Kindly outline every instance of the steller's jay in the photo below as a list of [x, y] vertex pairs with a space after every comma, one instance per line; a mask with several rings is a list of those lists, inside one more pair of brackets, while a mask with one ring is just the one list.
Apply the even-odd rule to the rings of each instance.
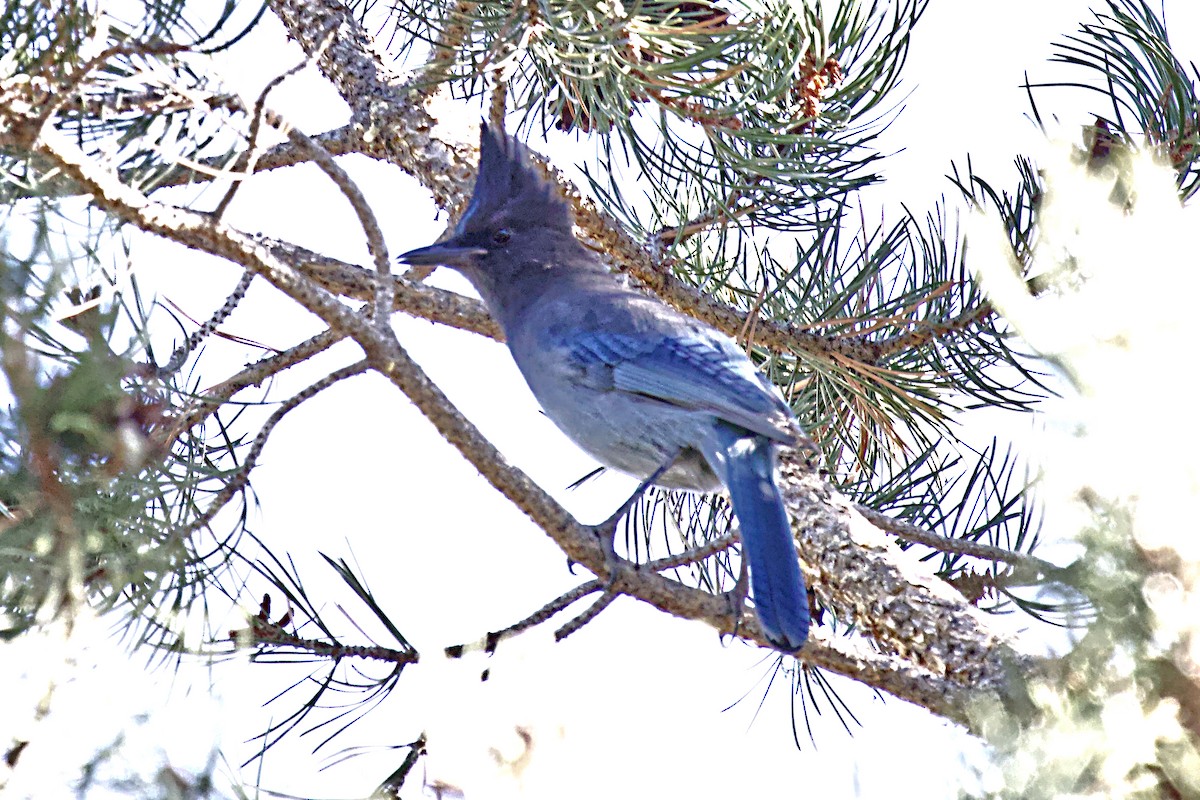
[[529, 161], [527, 148], [501, 131], [491, 132], [485, 124], [481, 133], [480, 163], [473, 195], [451, 238], [399, 257], [411, 265], [445, 265], [460, 271], [473, 285], [503, 329], [514, 360], [548, 417], [569, 437], [603, 464], [665, 487], [712, 492], [721, 482], [727, 487], [739, 524], [758, 619], [767, 638], [779, 648], [793, 652], [805, 644], [811, 620], [790, 526], [775, 475], [776, 445], [801, 442], [804, 435], [781, 395], [730, 337], [626, 285], [573, 236], [569, 206]]

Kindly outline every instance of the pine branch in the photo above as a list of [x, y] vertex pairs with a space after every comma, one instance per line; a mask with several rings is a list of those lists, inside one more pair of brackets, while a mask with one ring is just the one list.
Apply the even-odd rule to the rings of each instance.
[[115, 90], [104, 92], [78, 90], [74, 96], [66, 95], [64, 100], [55, 108], [55, 112], [94, 118], [110, 118], [114, 115], [155, 116], [162, 114], [193, 109], [202, 106], [210, 110], [221, 109], [232, 112], [242, 111], [241, 101], [234, 95], [219, 92], [181, 94], [168, 87], [152, 87], [136, 92]]
[[[290, 141], [278, 144], [259, 151], [247, 150], [231, 158], [229, 154], [201, 159], [195, 162], [179, 164], [156, 182], [154, 189], [204, 182], [219, 179], [243, 180], [248, 176], [310, 161], [312, 157], [309, 148], [298, 147]], [[346, 126], [311, 136], [312, 140], [331, 155], [343, 155], [359, 152], [362, 146], [358, 135], [352, 127]], [[127, 170], [121, 172], [121, 180], [128, 184], [135, 171]], [[239, 100], [236, 104], [236, 110], [244, 110]]]
[[837, 492], [789, 452], [781, 459], [782, 489], [793, 527], [797, 533], [806, 576], [823, 603], [872, 639], [883, 649], [968, 688], [1003, 696], [1008, 683], [1007, 670], [1017, 663], [1030, 670], [1035, 662], [1010, 650], [1001, 637], [993, 633], [985, 615], [932, 573], [901, 558], [899, 549], [852, 507], [853, 503]]
[[346, 658], [358, 658], [402, 666], [419, 662], [418, 653], [410, 649], [401, 650], [375, 645], [354, 645], [320, 639], [303, 637], [286, 630], [286, 622], [275, 623], [252, 616], [248, 628], [229, 631], [230, 639], [236, 641], [239, 646], [254, 647], [257, 655], [298, 651], [334, 661], [339, 661]]
[[902, 351], [915, 349], [931, 342], [961, 333], [990, 317], [995, 313], [989, 303], [983, 302], [978, 305], [951, 319], [933, 323], [916, 323], [913, 330], [898, 334], [876, 342], [879, 349], [879, 359]]
[[[503, 332], [480, 301], [456, 293], [415, 282], [406, 276], [392, 277], [395, 299], [394, 309], [413, 316], [503, 341]], [[358, 266], [322, 255], [290, 243], [263, 236], [255, 236], [257, 242], [270, 249], [275, 257], [294, 266], [296, 270], [317, 285], [336, 295], [368, 301], [375, 296], [376, 284], [375, 274]]]

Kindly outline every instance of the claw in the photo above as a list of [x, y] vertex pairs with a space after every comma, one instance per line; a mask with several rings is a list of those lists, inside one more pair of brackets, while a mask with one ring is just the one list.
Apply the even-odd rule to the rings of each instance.
[[607, 588], [611, 589], [620, 560], [615, 551], [615, 533], [617, 524], [625, 517], [648, 489], [655, 484], [674, 463], [679, 455], [677, 451], [648, 477], [642, 481], [634, 492], [608, 519], [598, 525], [592, 526], [592, 532], [596, 535], [605, 551], [606, 565], [608, 573], [608, 584]]

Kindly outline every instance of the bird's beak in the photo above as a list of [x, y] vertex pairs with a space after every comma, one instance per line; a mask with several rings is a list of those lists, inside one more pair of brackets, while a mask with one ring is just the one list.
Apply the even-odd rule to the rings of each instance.
[[398, 261], [416, 266], [430, 266], [443, 265], [453, 267], [469, 266], [475, 258], [486, 254], [488, 250], [478, 247], [457, 245], [453, 239], [445, 241], [404, 253], [398, 257]]

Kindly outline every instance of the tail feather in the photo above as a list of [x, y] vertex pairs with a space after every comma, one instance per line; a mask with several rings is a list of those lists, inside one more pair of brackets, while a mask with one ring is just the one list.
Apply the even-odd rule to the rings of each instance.
[[740, 528], [744, 555], [749, 564], [751, 591], [760, 625], [769, 641], [781, 649], [797, 651], [806, 641], [811, 623], [805, 586], [796, 557], [793, 536], [781, 494], [776, 483], [774, 444], [764, 437], [748, 435], [743, 431], [724, 429], [719, 443], [723, 452], [715, 453], [714, 466], [729, 492]]

